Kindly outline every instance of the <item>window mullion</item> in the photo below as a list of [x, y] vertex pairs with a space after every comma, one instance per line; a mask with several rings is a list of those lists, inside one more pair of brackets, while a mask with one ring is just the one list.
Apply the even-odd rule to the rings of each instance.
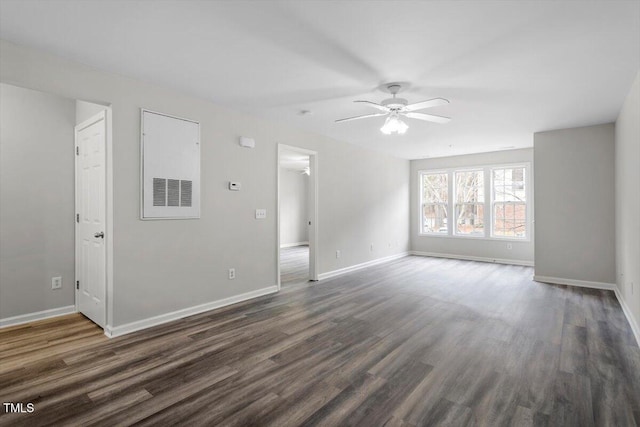
[[424, 224], [425, 220], [424, 215], [425, 204], [424, 191], [424, 178], [425, 174], [423, 172], [419, 172], [419, 187], [420, 191], [419, 198], [420, 196], [419, 203], [420, 207], [419, 214], [419, 234], [423, 234], [425, 229]]
[[493, 176], [490, 168], [484, 168], [483, 172], [484, 174], [484, 198], [483, 202], [484, 210], [483, 209], [484, 217], [483, 219], [484, 223], [484, 237], [488, 239], [491, 235], [493, 210], [493, 206], [492, 201], [493, 197], [492, 188]]
[[447, 205], [447, 213], [448, 217], [447, 226], [448, 230], [447, 232], [448, 236], [454, 236], [455, 218], [454, 219], [455, 212], [455, 205], [457, 196], [455, 193], [455, 182], [454, 184], [455, 175], [453, 170], [448, 170], [448, 189], [449, 199]]

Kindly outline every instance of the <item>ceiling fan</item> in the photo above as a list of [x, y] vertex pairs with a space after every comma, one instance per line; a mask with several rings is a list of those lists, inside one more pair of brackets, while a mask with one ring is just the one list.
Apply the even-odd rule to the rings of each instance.
[[387, 135], [393, 133], [404, 134], [409, 126], [401, 120], [401, 117], [416, 119], [438, 123], [445, 123], [450, 122], [451, 118], [416, 112], [415, 111], [442, 105], [449, 104], [448, 100], [441, 98], [436, 98], [411, 104], [405, 99], [396, 97], [397, 93], [401, 90], [402, 86], [398, 83], [391, 83], [386, 85], [386, 89], [393, 97], [383, 100], [380, 104], [369, 101], [361, 100], [354, 101], [354, 102], [369, 105], [381, 111], [382, 112], [363, 115], [336, 120], [336, 122], [343, 122], [372, 117], [387, 116], [385, 123], [380, 130]]

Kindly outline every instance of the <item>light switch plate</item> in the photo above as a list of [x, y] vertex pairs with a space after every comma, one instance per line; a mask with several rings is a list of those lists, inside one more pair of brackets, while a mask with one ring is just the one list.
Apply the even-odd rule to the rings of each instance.
[[258, 219], [265, 219], [266, 217], [266, 209], [256, 209], [255, 214], [255, 218]]

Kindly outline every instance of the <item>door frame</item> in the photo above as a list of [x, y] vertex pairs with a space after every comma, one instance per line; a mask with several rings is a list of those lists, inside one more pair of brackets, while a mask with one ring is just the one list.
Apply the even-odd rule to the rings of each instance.
[[311, 224], [309, 228], [309, 280], [314, 281], [319, 281], [319, 245], [318, 238], [319, 234], [318, 229], [318, 185], [319, 181], [318, 176], [318, 153], [312, 150], [278, 143], [276, 164], [277, 168], [276, 215], [277, 226], [276, 229], [276, 255], [277, 287], [279, 292], [281, 287], [280, 252], [280, 199], [281, 180], [280, 169], [280, 155], [282, 151], [292, 151], [309, 156], [310, 178], [309, 187], [310, 192], [309, 197], [310, 202], [309, 217]]
[[74, 297], [75, 311], [79, 312], [78, 290], [76, 286], [79, 268], [77, 245], [78, 238], [76, 216], [79, 212], [79, 200], [80, 194], [78, 187], [78, 157], [76, 150], [78, 146], [78, 130], [88, 126], [103, 118], [105, 122], [105, 234], [105, 294], [104, 298], [105, 308], [105, 324], [103, 329], [105, 334], [110, 338], [113, 318], [113, 201], [113, 166], [112, 109], [110, 105], [105, 106], [105, 110], [74, 126], [74, 144], [73, 148], [74, 166], [74, 260], [75, 267], [74, 288]]

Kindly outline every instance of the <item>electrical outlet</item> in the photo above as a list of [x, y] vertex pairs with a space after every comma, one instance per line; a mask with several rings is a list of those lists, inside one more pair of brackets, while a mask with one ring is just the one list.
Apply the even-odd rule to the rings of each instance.
[[513, 248], [513, 247], [512, 243], [507, 243], [506, 248], [507, 246], [507, 250], [512, 250]]
[[336, 259], [339, 259], [341, 255], [341, 251], [340, 250], [336, 250]]
[[228, 271], [228, 278], [231, 280], [235, 279], [236, 275], [235, 268], [230, 268]]
[[62, 277], [53, 277], [51, 280], [51, 288], [54, 289], [61, 289], [62, 287]]

